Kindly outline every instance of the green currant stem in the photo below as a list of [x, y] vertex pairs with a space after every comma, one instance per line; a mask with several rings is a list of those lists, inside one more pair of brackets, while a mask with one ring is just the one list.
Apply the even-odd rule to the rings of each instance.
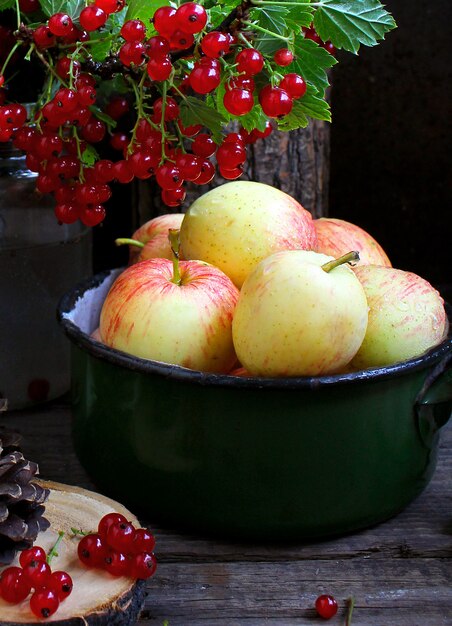
[[168, 238], [171, 246], [173, 266], [173, 277], [171, 281], [172, 282], [177, 285], [181, 285], [182, 280], [181, 279], [179, 262], [180, 256], [179, 257], [180, 242], [179, 237], [180, 229], [169, 229]]
[[116, 240], [115, 238], [115, 243], [117, 246], [126, 245], [131, 245], [142, 249], [146, 245], [142, 242], [134, 239], [128, 238], [117, 238]]
[[63, 531], [59, 531], [59, 536], [55, 543], [50, 550], [47, 555], [46, 561], [49, 566], [51, 562], [53, 558], [53, 557], [58, 556], [58, 552], [57, 551], [58, 547], [62, 540], [65, 534], [65, 532]]
[[79, 137], [78, 134], [76, 126], [73, 126], [72, 129], [73, 137], [74, 137], [76, 141], [77, 151], [77, 156], [80, 162], [80, 165], [79, 178], [81, 182], [84, 182], [83, 169], [83, 161], [82, 163], [83, 158], [81, 150], [81, 142]]
[[72, 538], [76, 537], [77, 536], [85, 536], [92, 533], [89, 532], [86, 532], [81, 529], [77, 529], [73, 527], [71, 527]]
[[[96, 44], [111, 41], [113, 38], [113, 36], [106, 36], [106, 37], [90, 40], [83, 42], [83, 44], [79, 48], [83, 48], [87, 46], [96, 45]], [[59, 49], [64, 49], [73, 48], [73, 44], [68, 44], [64, 45], [58, 45]]]
[[17, 41], [9, 53], [0, 71], [0, 76], [3, 76], [9, 62], [17, 49], [22, 43], [21, 41]]
[[359, 253], [356, 251], [352, 251], [338, 258], [328, 262], [322, 265], [321, 267], [325, 272], [329, 272], [335, 268], [346, 263], [355, 261], [355, 262], [360, 260]]
[[159, 127], [155, 124], [151, 120], [144, 110], [143, 105], [144, 98], [143, 89], [144, 83], [146, 78], [146, 74], [144, 71], [139, 83], [137, 87], [134, 80], [130, 77], [126, 75], [126, 78], [132, 87], [134, 91], [136, 105], [137, 115], [137, 119], [134, 127], [132, 132], [132, 136], [127, 148], [127, 152], [130, 154], [132, 152], [138, 126], [141, 120], [141, 119], [145, 119], [154, 129], [159, 130]]
[[351, 626], [352, 621], [352, 616], [355, 604], [355, 600], [353, 596], [348, 599], [348, 609], [346, 619], [345, 626]]
[[269, 0], [251, 0], [252, 4], [257, 7], [269, 5], [282, 6], [301, 7], [299, 6], [317, 7], [321, 7], [325, 4], [321, 2], [314, 3], [308, 2], [300, 2], [297, 0], [285, 2], [283, 0], [282, 2]]
[[242, 24], [243, 24], [250, 27], [251, 29], [256, 30], [265, 34], [267, 34], [274, 38], [276, 38], [287, 42], [291, 39], [288, 38], [273, 32], [258, 25], [253, 22], [248, 21], [243, 19]]
[[50, 64], [45, 58], [43, 54], [35, 47], [34, 46], [34, 51], [35, 53], [48, 70], [63, 86], [68, 87], [67, 83], [61, 78]]
[[165, 116], [167, 93], [167, 87], [168, 89], [167, 81], [164, 81], [163, 86], [162, 101], [161, 116], [160, 129], [162, 137], [162, 146], [161, 163], [165, 162], [166, 157], [165, 148], [166, 133], [165, 122]]
[[21, 16], [20, 9], [19, 0], [15, 0], [16, 11], [17, 19], [17, 30], [19, 30], [21, 25]]

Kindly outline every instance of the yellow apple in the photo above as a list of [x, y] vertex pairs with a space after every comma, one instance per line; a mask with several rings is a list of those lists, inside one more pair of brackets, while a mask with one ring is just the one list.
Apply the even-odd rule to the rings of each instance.
[[260, 183], [244, 181], [237, 181], [222, 185], [208, 192], [197, 199], [188, 210], [182, 223], [180, 236], [183, 255], [187, 259], [201, 259], [221, 268], [239, 288], [253, 268], [263, 259], [275, 252], [286, 249], [315, 249], [317, 241], [312, 216], [296, 200], [276, 188]]
[[447, 331], [447, 320], [443, 299], [430, 283], [416, 274], [397, 269], [373, 265], [355, 267], [355, 273], [364, 288], [369, 306], [369, 321], [367, 331], [361, 346], [350, 365], [356, 369], [363, 369], [384, 366], [419, 356], [443, 340]]
[[368, 264], [382, 265], [390, 267], [391, 263], [385, 252], [378, 242], [368, 233], [358, 226], [347, 221], [334, 218], [320, 218], [314, 221], [318, 242], [317, 251], [337, 258], [350, 250], [355, 250], [359, 253], [360, 259], [360, 266]]
[[233, 340], [239, 362], [253, 375], [273, 377], [332, 374], [347, 364], [357, 352], [365, 335], [367, 325], [368, 307], [363, 288], [352, 270], [346, 265], [335, 266], [335, 261], [332, 257], [311, 251], [291, 250], [273, 254], [258, 264], [243, 284], [233, 319]]

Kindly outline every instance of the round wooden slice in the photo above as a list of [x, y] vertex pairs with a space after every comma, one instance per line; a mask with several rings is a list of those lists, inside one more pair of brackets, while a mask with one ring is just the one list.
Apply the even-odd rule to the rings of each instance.
[[[41, 485], [50, 489], [50, 494], [46, 504], [45, 517], [50, 521], [50, 528], [39, 535], [34, 545], [38, 545], [49, 551], [58, 538], [59, 531], [64, 531], [65, 535], [58, 547], [58, 555], [51, 560], [52, 571], [63, 570], [69, 573], [73, 580], [74, 585], [71, 595], [61, 603], [57, 612], [48, 619], [37, 619], [29, 608], [29, 598], [16, 605], [9, 604], [0, 598], [0, 625], [5, 626], [15, 626], [21, 624], [36, 624], [50, 623], [63, 626], [127, 626], [135, 624], [144, 601], [145, 591], [145, 582], [123, 577], [115, 577], [101, 570], [87, 568], [78, 560], [77, 547], [80, 537], [74, 537], [71, 528], [81, 529], [85, 532], [95, 532], [99, 521], [103, 515], [114, 511], [122, 514], [133, 523], [139, 525], [134, 515], [120, 504], [99, 494], [76, 487], [45, 481], [39, 481]], [[13, 564], [18, 565], [18, 556]]]

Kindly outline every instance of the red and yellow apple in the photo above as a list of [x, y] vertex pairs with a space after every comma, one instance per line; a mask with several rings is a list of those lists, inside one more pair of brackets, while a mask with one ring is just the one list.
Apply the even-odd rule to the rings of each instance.
[[334, 218], [319, 218], [314, 221], [318, 242], [317, 251], [324, 254], [330, 255], [336, 258], [346, 253], [350, 250], [355, 250], [359, 253], [360, 259], [359, 266], [370, 264], [381, 265], [391, 267], [391, 262], [383, 249], [377, 241], [368, 233], [358, 226], [347, 221]]
[[296, 200], [276, 188], [260, 183], [244, 181], [235, 181], [215, 188], [198, 198], [189, 208], [182, 222], [180, 235], [182, 251], [185, 259], [201, 259], [221, 268], [239, 288], [253, 268], [263, 259], [275, 252], [286, 249], [315, 249], [317, 242], [313, 220], [310, 213], [303, 208]]
[[430, 283], [416, 274], [397, 269], [373, 265], [355, 267], [355, 273], [364, 288], [369, 306], [369, 321], [366, 334], [360, 348], [350, 364], [356, 369], [363, 369], [384, 366], [419, 356], [442, 341], [447, 331], [447, 318], [442, 297]]
[[233, 320], [233, 338], [238, 360], [252, 375], [272, 377], [293, 376], [312, 376], [333, 373], [346, 365], [358, 351], [366, 332], [368, 313], [368, 307], [364, 290], [354, 273], [348, 266], [336, 262], [332, 257], [311, 251], [291, 250], [273, 254], [258, 264], [243, 284]]
[[232, 319], [239, 293], [229, 278], [217, 268], [200, 261], [182, 261], [179, 266], [180, 278], [176, 277], [171, 260], [156, 258], [143, 261], [127, 268], [114, 282], [103, 305], [100, 318], [100, 334], [103, 342], [108, 346], [139, 357], [177, 365], [196, 370], [226, 373], [237, 363], [232, 340]]
[[[170, 229], [179, 229], [185, 214], [179, 213], [174, 213], [158, 216], [148, 221], [135, 231], [130, 239], [117, 239], [118, 245], [123, 244], [129, 244], [130, 255], [129, 256], [129, 264], [152, 258], [161, 258], [172, 259], [172, 252], [168, 237], [168, 233]], [[131, 242], [139, 242], [135, 244]]]

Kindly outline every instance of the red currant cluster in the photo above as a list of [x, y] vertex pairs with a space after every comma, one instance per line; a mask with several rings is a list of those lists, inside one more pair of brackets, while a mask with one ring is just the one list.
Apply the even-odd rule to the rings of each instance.
[[72, 593], [73, 583], [69, 574], [63, 571], [52, 571], [47, 561], [47, 556], [43, 548], [35, 546], [22, 552], [19, 559], [20, 567], [12, 566], [5, 569], [0, 576], [0, 596], [9, 603], [18, 604], [27, 598], [31, 592], [30, 603], [30, 609], [38, 618], [48, 618], [56, 612], [60, 603]]
[[[56, 202], [55, 215], [61, 223], [80, 221], [89, 226], [100, 224], [106, 213], [104, 205], [111, 195], [110, 183], [155, 178], [162, 191], [163, 201], [170, 207], [178, 207], [185, 198], [185, 181], [201, 185], [209, 183], [215, 175], [215, 162], [222, 177], [232, 181], [243, 174], [247, 145], [272, 133], [271, 120], [289, 115], [295, 102], [306, 94], [307, 84], [297, 72], [286, 73], [295, 56], [289, 48], [283, 46], [268, 58], [252, 45], [253, 29], [237, 21], [232, 33], [225, 28], [209, 29], [209, 14], [201, 4], [186, 1], [177, 8], [162, 6], [156, 10], [149, 26], [139, 19], [130, 19], [124, 22], [114, 37], [108, 62], [113, 65], [112, 76], [121, 76], [128, 93], [124, 96], [113, 94], [107, 101], [101, 92], [105, 77], [90, 58], [90, 44], [96, 44], [97, 31], [108, 27], [110, 17], [125, 7], [127, 0], [96, 0], [81, 10], [77, 20], [62, 11], [51, 15], [47, 21], [28, 31], [34, 52], [50, 72], [49, 84], [35, 112], [28, 121], [25, 109], [19, 105], [0, 103], [0, 142], [12, 139], [16, 147], [26, 151], [28, 168], [38, 174], [36, 187], [40, 193], [53, 193]], [[210, 97], [221, 85], [223, 89], [220, 103], [232, 119], [256, 113], [260, 122], [245, 123], [238, 133], [220, 135], [194, 120], [184, 126], [181, 105], [193, 107], [193, 99]], [[39, 0], [20, 0], [20, 8], [25, 14], [39, 9]], [[119, 158], [101, 158], [100, 153], [108, 146], [119, 153]], [[316, 32], [308, 28], [304, 35], [312, 39]], [[4, 78], [0, 75], [0, 96], [4, 91], [1, 86]]]
[[128, 521], [121, 513], [108, 513], [100, 520], [97, 533], [93, 533], [83, 536], [78, 545], [78, 556], [82, 563], [88, 567], [102, 569], [115, 576], [126, 576], [138, 579], [148, 579], [156, 572], [157, 562], [153, 552], [155, 544], [155, 538], [149, 531], [143, 528], [135, 529], [132, 523]]

